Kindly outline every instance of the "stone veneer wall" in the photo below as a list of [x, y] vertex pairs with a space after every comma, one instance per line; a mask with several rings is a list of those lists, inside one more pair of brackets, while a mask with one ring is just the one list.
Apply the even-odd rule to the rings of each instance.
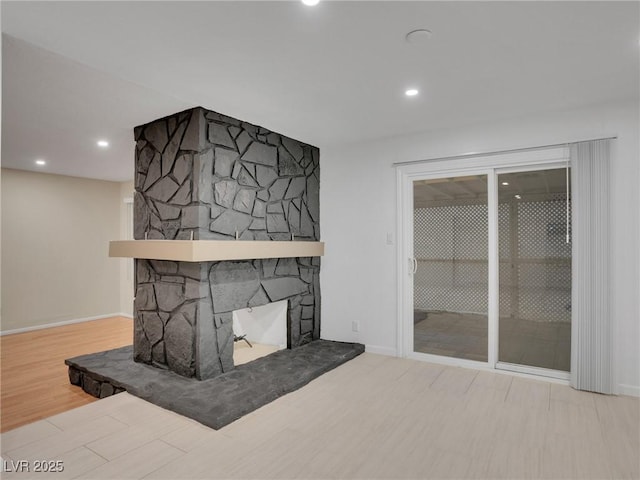
[[[237, 234], [240, 240], [290, 240], [293, 233], [296, 240], [319, 240], [319, 149], [267, 130], [199, 107], [135, 128], [136, 166], [134, 209], [134, 239], [201, 239], [234, 240]], [[181, 375], [210, 378], [233, 368], [232, 310], [288, 299], [288, 347], [293, 348], [320, 337], [319, 257], [244, 261], [204, 262], [199, 263], [136, 260], [136, 293], [134, 305], [134, 359], [170, 369]]]

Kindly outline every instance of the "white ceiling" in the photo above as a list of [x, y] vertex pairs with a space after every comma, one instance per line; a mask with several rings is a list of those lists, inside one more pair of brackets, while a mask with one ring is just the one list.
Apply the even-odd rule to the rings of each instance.
[[[639, 101], [640, 2], [477, 2], [323, 1], [316, 7], [307, 7], [296, 1], [170, 2], [1, 2], [3, 42], [2, 165], [11, 168], [36, 169], [34, 159], [41, 157], [49, 161], [44, 171], [111, 180], [131, 179], [133, 168], [133, 126], [197, 105], [254, 123], [320, 147], [416, 132], [618, 100]], [[429, 28], [434, 34], [424, 46], [405, 43], [404, 34], [416, 28]], [[407, 99], [403, 93], [409, 85], [420, 89], [420, 96]], [[101, 137], [111, 140], [111, 148], [101, 151], [94, 144]]]

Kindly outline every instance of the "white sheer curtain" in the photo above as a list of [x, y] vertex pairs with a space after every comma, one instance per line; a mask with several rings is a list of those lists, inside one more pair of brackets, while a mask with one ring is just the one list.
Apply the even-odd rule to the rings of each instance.
[[575, 143], [571, 147], [572, 185], [572, 223], [573, 261], [571, 385], [576, 389], [604, 393], [614, 393], [613, 351], [612, 347], [613, 323], [610, 313], [610, 262], [609, 194], [610, 190], [609, 177], [610, 149], [611, 139]]

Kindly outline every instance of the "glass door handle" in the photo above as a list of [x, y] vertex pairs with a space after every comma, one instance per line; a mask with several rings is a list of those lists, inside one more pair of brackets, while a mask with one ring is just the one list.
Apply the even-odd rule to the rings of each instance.
[[412, 263], [413, 263], [412, 267], [413, 267], [412, 273], [415, 274], [417, 272], [418, 264], [416, 257], [412, 258]]

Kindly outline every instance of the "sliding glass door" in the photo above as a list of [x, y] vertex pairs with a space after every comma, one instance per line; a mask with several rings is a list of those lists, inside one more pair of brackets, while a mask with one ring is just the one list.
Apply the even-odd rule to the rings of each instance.
[[499, 263], [499, 362], [564, 371], [570, 371], [571, 322], [571, 254], [568, 186], [569, 172], [567, 168], [507, 173], [498, 175]]
[[467, 175], [454, 177], [424, 179], [413, 182], [413, 228], [414, 274], [413, 303], [414, 307], [413, 344], [415, 352], [487, 362], [488, 358], [488, 226], [487, 175]]
[[412, 311], [407, 313], [410, 351], [419, 356], [424, 354], [455, 359], [488, 363], [492, 367], [563, 377], [570, 369], [571, 321], [571, 267], [569, 170], [557, 161], [535, 165], [502, 166], [452, 175], [442, 175], [437, 172], [413, 176], [410, 182], [411, 194], [411, 239], [408, 277], [411, 281], [410, 297], [406, 297]]

